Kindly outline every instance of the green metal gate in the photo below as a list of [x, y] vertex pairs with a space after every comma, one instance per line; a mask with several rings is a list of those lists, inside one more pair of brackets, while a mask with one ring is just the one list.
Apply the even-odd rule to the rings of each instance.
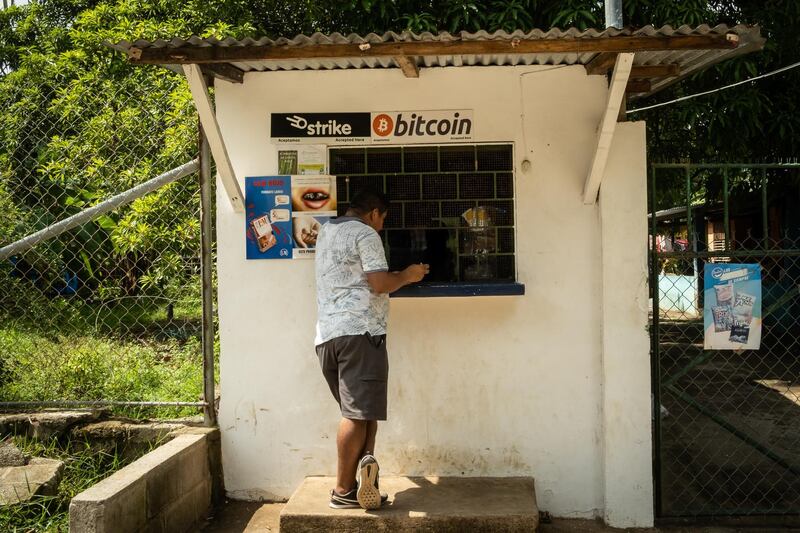
[[[800, 516], [800, 163], [774, 164], [700, 164], [674, 163], [652, 164], [649, 205], [652, 314], [651, 325], [654, 408], [654, 469], [657, 518], [683, 518], [760, 517], [779, 516], [783, 520]], [[762, 268], [763, 317], [761, 349], [746, 351], [703, 350], [703, 272], [706, 265], [726, 262], [760, 264]]]

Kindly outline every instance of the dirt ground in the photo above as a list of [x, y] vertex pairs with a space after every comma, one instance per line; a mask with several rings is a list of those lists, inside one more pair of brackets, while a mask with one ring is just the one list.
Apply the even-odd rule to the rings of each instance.
[[285, 504], [280, 503], [247, 502], [229, 501], [216, 513], [203, 529], [203, 533], [240, 533], [271, 532], [275, 533], [279, 531], [279, 515]]
[[662, 480], [662, 509], [665, 516], [696, 515], [765, 515], [800, 514], [800, 398], [797, 386], [800, 375], [800, 347], [793, 333], [785, 329], [765, 328], [761, 351], [704, 351], [702, 325], [689, 322], [662, 323], [660, 336], [661, 386], [661, 430], [660, 460]]

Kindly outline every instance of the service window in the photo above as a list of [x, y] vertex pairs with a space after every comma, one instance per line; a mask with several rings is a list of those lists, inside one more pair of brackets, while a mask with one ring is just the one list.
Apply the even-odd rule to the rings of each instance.
[[398, 270], [413, 262], [425, 262], [432, 266], [427, 282], [513, 282], [515, 278], [515, 256], [513, 154], [511, 144], [478, 144], [480, 145], [412, 146], [368, 148], [333, 148], [329, 150], [330, 172], [337, 176], [339, 215], [347, 211], [349, 198], [364, 187], [382, 191], [390, 198], [391, 206], [383, 233], [390, 269]]

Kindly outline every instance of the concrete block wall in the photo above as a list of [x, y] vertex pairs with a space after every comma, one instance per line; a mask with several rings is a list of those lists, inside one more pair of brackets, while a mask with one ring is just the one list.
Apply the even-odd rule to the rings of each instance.
[[207, 517], [213, 501], [212, 494], [221, 492], [216, 485], [219, 473], [213, 471], [219, 463], [218, 456], [219, 432], [214, 429], [196, 429], [189, 433], [179, 434], [172, 440], [73, 498], [70, 505], [70, 531], [74, 533], [100, 533], [179, 532], [194, 531], [198, 523]]

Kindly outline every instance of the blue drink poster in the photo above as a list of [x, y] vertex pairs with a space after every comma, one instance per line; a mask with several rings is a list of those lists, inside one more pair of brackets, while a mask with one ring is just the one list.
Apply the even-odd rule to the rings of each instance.
[[292, 259], [294, 243], [292, 236], [292, 219], [291, 180], [290, 176], [245, 177], [246, 237], [246, 259]]
[[704, 348], [718, 350], [754, 350], [760, 348], [762, 316], [762, 302], [761, 269], [759, 264], [709, 264], [704, 267], [704, 281], [705, 285], [704, 296]]

